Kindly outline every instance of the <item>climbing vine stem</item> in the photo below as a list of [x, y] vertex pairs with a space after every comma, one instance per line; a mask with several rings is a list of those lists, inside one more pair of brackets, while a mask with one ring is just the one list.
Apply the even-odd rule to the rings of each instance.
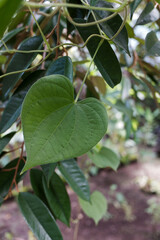
[[80, 88], [77, 94], [75, 101], [75, 104], [77, 102], [83, 87], [83, 85], [84, 85], [90, 70], [91, 66], [92, 65], [97, 54], [99, 49], [100, 49], [101, 46], [104, 41], [104, 39], [101, 39], [101, 40], [98, 45], [93, 57], [90, 63], [87, 71], [85, 75]]

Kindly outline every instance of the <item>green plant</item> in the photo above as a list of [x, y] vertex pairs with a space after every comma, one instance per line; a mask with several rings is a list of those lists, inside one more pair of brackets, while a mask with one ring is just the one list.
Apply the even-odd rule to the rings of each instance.
[[[23, 178], [26, 171], [30, 170], [31, 184], [35, 194], [19, 192], [18, 201], [21, 210], [28, 224], [38, 239], [62, 239], [62, 235], [56, 223], [57, 218], [69, 227], [70, 221], [70, 202], [65, 183], [57, 172], [58, 170], [80, 199], [80, 204], [85, 213], [94, 219], [97, 224], [106, 212], [107, 204], [105, 197], [97, 191], [90, 195], [89, 184], [77, 163], [77, 157], [88, 152], [93, 162], [99, 167], [110, 167], [116, 170], [120, 160], [118, 155], [111, 150], [101, 144], [92, 149], [103, 137], [106, 133], [108, 122], [106, 110], [115, 109], [121, 112], [126, 131], [126, 139], [134, 132], [134, 127], [131, 121], [133, 116], [131, 98], [137, 100], [138, 93], [147, 89], [146, 96], [150, 98], [151, 93], [158, 109], [159, 105], [159, 84], [157, 80], [159, 74], [158, 70], [143, 60], [143, 56], [138, 56], [129, 51], [128, 44], [128, 37], [138, 39], [140, 47], [145, 42], [136, 36], [129, 19], [129, 7], [132, 15], [141, 1], [117, 0], [105, 1], [94, 0], [42, 1], [16, 1], [13, 8], [11, 1], [3, 0], [0, 4], [0, 18], [1, 22], [0, 35], [0, 57], [1, 73], [0, 78], [2, 86], [0, 98], [2, 105], [1, 110], [2, 114], [0, 124], [0, 147], [2, 162], [4, 156], [11, 156], [11, 161], [0, 169], [0, 205], [10, 196], [14, 187], [18, 188], [18, 184]], [[159, 6], [155, 1], [150, 1], [147, 5], [138, 19], [136, 24], [156, 23], [159, 27], [157, 15]], [[121, 67], [124, 66], [128, 74], [128, 81], [133, 81], [131, 94], [124, 94], [126, 85], [122, 84], [123, 92], [123, 97], [119, 100], [120, 91], [114, 93], [114, 98], [110, 99], [111, 89], [121, 82], [122, 74]], [[151, 31], [147, 36], [145, 44], [146, 48], [146, 53], [154, 56], [159, 54], [159, 42], [155, 32]], [[16, 148], [9, 151], [6, 147], [12, 138], [23, 131], [24, 139]], [[133, 63], [129, 65], [126, 54], [132, 55]], [[19, 154], [17, 158], [13, 159], [11, 153], [18, 150]], [[81, 78], [82, 82], [79, 88], [77, 78]], [[39, 165], [41, 169], [30, 169]], [[72, 52], [76, 47], [76, 55]], [[102, 163], [97, 160], [101, 156]], [[115, 53], [120, 54], [119, 60]], [[154, 35], [154, 42], [150, 37]], [[99, 71], [103, 78], [99, 77]], [[14, 125], [15, 131], [11, 130]], [[115, 46], [114, 51], [111, 44]], [[131, 85], [126, 89], [130, 90]]]

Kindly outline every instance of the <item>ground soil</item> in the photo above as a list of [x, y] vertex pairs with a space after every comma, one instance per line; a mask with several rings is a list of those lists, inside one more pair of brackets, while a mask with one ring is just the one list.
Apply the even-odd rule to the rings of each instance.
[[[116, 172], [106, 170], [100, 171], [97, 176], [91, 177], [90, 181], [91, 191], [98, 190], [102, 192], [108, 199], [110, 198], [109, 191], [109, 187], [113, 184], [117, 184], [117, 191], [122, 193], [124, 195], [130, 209], [128, 221], [123, 208], [117, 208], [111, 203], [109, 203], [108, 210], [112, 216], [109, 220], [105, 219], [101, 220], [97, 227], [93, 220], [85, 216], [82, 211], [80, 214], [76, 196], [70, 189], [69, 192], [72, 204], [72, 219], [76, 219], [77, 215], [78, 215], [80, 219], [79, 224], [76, 224], [72, 221], [70, 229], [58, 221], [58, 224], [63, 233], [64, 240], [89, 240], [87, 239], [96, 240], [160, 240], [160, 224], [152, 224], [152, 217], [146, 213], [147, 204], [147, 200], [153, 197], [159, 198], [157, 194], [155, 195], [148, 193], [150, 187], [146, 186], [143, 192], [137, 182], [145, 176], [146, 176], [151, 180], [155, 180], [160, 183], [160, 159], [144, 162], [136, 162], [124, 167], [122, 167]], [[4, 203], [0, 209], [0, 240], [5, 240], [9, 239], [18, 240], [34, 240], [32, 236], [29, 237], [29, 230], [18, 208], [15, 200], [14, 199]], [[77, 233], [77, 239], [76, 236], [76, 231]]]

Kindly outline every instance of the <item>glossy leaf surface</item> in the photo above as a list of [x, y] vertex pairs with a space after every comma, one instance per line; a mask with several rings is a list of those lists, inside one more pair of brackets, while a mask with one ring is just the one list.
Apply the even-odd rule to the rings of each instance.
[[47, 164], [41, 165], [41, 167], [46, 178], [46, 180], [49, 187], [49, 185], [50, 181], [57, 165], [57, 163], [49, 163], [51, 164]]
[[[36, 57], [37, 53], [15, 53], [10, 62], [7, 69], [6, 73], [14, 72], [15, 71], [24, 70], [27, 69], [34, 59]], [[4, 98], [5, 97], [7, 97], [10, 92], [13, 88], [22, 75], [23, 73], [23, 71], [22, 72], [7, 76], [3, 78], [3, 86], [2, 90]], [[32, 37], [25, 40], [21, 43], [18, 49], [24, 51], [35, 50], [39, 49], [41, 44], [42, 44], [42, 38], [38, 36], [34, 36], [36, 37]]]
[[41, 170], [37, 169], [31, 169], [30, 174], [30, 181], [35, 194], [45, 203], [47, 203], [44, 192], [43, 185], [42, 186], [43, 172]]
[[61, 240], [63, 239], [59, 229], [53, 217], [48, 209], [38, 197], [29, 193], [20, 193], [18, 197], [18, 203], [20, 207], [22, 213], [27, 223], [35, 235], [38, 239], [39, 240]]
[[[81, 18], [83, 19], [87, 13], [87, 10], [86, 9], [74, 8], [70, 8], [68, 7], [67, 9], [69, 13], [72, 18], [72, 19], [77, 18]], [[73, 26], [68, 20], [67, 22], [67, 32], [68, 36], [73, 30], [75, 30], [74, 24]], [[74, 3], [72, 4], [77, 4], [82, 5], [82, 4], [81, 0], [67, 0], [67, 2], [71, 4]]]
[[32, 86], [25, 99], [23, 104], [22, 115], [22, 122], [27, 155], [27, 159], [24, 171], [34, 166], [61, 161], [65, 159], [68, 159], [79, 156], [90, 150], [102, 138], [106, 131], [107, 127], [107, 115], [104, 107], [97, 99], [89, 98], [76, 103], [74, 101], [74, 89], [69, 79], [60, 75], [52, 75], [40, 79]]
[[79, 202], [82, 209], [88, 217], [92, 218], [94, 220], [97, 225], [99, 221], [100, 221], [105, 214], [107, 210], [107, 203], [106, 199], [103, 194], [98, 191], [96, 191], [92, 193], [90, 202], [85, 201], [81, 199], [79, 199]]
[[[4, 35], [4, 37], [2, 39], [2, 40], [1, 39], [0, 42], [0, 48], [3, 46], [3, 42], [4, 42], [6, 43], [8, 41], [13, 37], [23, 30], [24, 28], [25, 27], [21, 27], [16, 29], [15, 29], [11, 31]], [[3, 40], [3, 41], [2, 43], [2, 41]]]
[[67, 77], [72, 83], [73, 81], [73, 67], [71, 58], [67, 56], [63, 56], [65, 57], [61, 57], [56, 60], [50, 64], [47, 70], [45, 75], [48, 76], [48, 75], [57, 74], [63, 75]]
[[22, 1], [23, 0], [16, 0], [12, 1], [8, 0], [3, 0], [3, 1], [1, 0], [0, 7], [0, 21], [1, 25], [0, 30], [0, 37], [1, 39], [3, 35], [10, 22], [12, 17], [16, 11]]
[[6, 132], [5, 131], [9, 128], [10, 128], [19, 116], [21, 111], [22, 103], [29, 89], [37, 80], [43, 76], [44, 76], [44, 71], [42, 71], [38, 70], [28, 76], [18, 88], [9, 100], [4, 110], [0, 123], [0, 133]]
[[94, 149], [93, 152], [89, 152], [88, 154], [91, 159], [96, 166], [102, 168], [109, 167], [116, 171], [120, 163], [120, 160], [116, 153], [111, 150], [111, 149], [104, 147], [102, 147], [99, 152], [96, 152]]
[[1, 153], [6, 145], [7, 145], [13, 136], [14, 136], [15, 132], [11, 132], [13, 133], [10, 133], [6, 135], [5, 136], [0, 138], [0, 155]]
[[48, 203], [51, 210], [58, 219], [64, 223], [69, 226], [71, 209], [70, 205], [70, 201], [69, 197], [65, 188], [65, 186], [60, 177], [55, 173], [54, 173], [50, 181], [49, 188], [48, 186], [45, 178], [43, 178], [43, 186], [46, 198]]
[[133, 0], [135, 1], [131, 2], [130, 7], [131, 17], [132, 19], [133, 14], [139, 5], [142, 1], [143, 0]]
[[88, 183], [82, 171], [77, 164], [75, 160], [76, 159], [69, 159], [71, 160], [66, 160], [59, 163], [58, 167], [65, 179], [75, 192], [79, 197], [87, 201], [89, 201], [90, 197], [90, 192]]
[[[105, 40], [102, 44], [94, 60], [95, 63], [97, 67], [104, 79], [108, 84], [112, 88], [119, 83], [120, 83], [121, 79], [121, 71], [119, 63], [116, 56], [109, 43]], [[86, 41], [89, 36], [93, 34], [99, 34], [98, 28], [94, 25], [95, 26], [83, 27], [77, 27], [78, 30], [80, 34], [84, 41]], [[93, 57], [98, 46], [101, 40], [101, 38], [97, 37], [92, 37], [87, 44], [87, 47], [89, 51], [91, 56]], [[81, 19], [75, 19], [76, 22], [80, 23], [84, 23], [87, 22]]]
[[[120, 27], [122, 23], [122, 19], [121, 19], [120, 15], [116, 15], [116, 16], [106, 21], [99, 24], [105, 34], [110, 38], [111, 38], [116, 34]], [[124, 27], [121, 31], [116, 38], [113, 39], [113, 42], [123, 49], [128, 53], [129, 53], [128, 44], [128, 36], [126, 28]], [[111, 15], [111, 12], [103, 11], [95, 11], [97, 21], [98, 20], [103, 19]], [[112, 8], [112, 7], [111, 3], [108, 3], [104, 1], [98, 1], [96, 5], [94, 6], [108, 8]], [[94, 19], [91, 20], [94, 21]]]

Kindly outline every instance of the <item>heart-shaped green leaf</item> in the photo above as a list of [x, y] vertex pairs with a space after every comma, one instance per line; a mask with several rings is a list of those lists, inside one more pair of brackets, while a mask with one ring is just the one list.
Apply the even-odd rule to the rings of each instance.
[[88, 98], [79, 102], [74, 102], [74, 89], [69, 79], [61, 75], [50, 75], [52, 76], [43, 77], [31, 87], [24, 101], [22, 109], [22, 123], [26, 148], [27, 156], [26, 164], [23, 170], [24, 171], [32, 167], [43, 164], [61, 161], [61, 160], [68, 159], [79, 156], [90, 150], [93, 146], [97, 144], [106, 132], [107, 126], [107, 115], [104, 106], [96, 99], [92, 98]]
[[91, 218], [95, 221], [96, 225], [100, 221], [105, 214], [107, 210], [107, 203], [106, 199], [102, 193], [98, 191], [96, 191], [92, 193], [90, 202], [85, 201], [79, 198], [79, 202], [81, 207], [87, 216]]
[[102, 168], [109, 167], [116, 171], [120, 163], [120, 160], [116, 153], [111, 150], [111, 149], [104, 147], [102, 147], [99, 152], [96, 152], [95, 150], [91, 153], [90, 151], [88, 154], [90, 158], [91, 158], [93, 162], [97, 167]]

